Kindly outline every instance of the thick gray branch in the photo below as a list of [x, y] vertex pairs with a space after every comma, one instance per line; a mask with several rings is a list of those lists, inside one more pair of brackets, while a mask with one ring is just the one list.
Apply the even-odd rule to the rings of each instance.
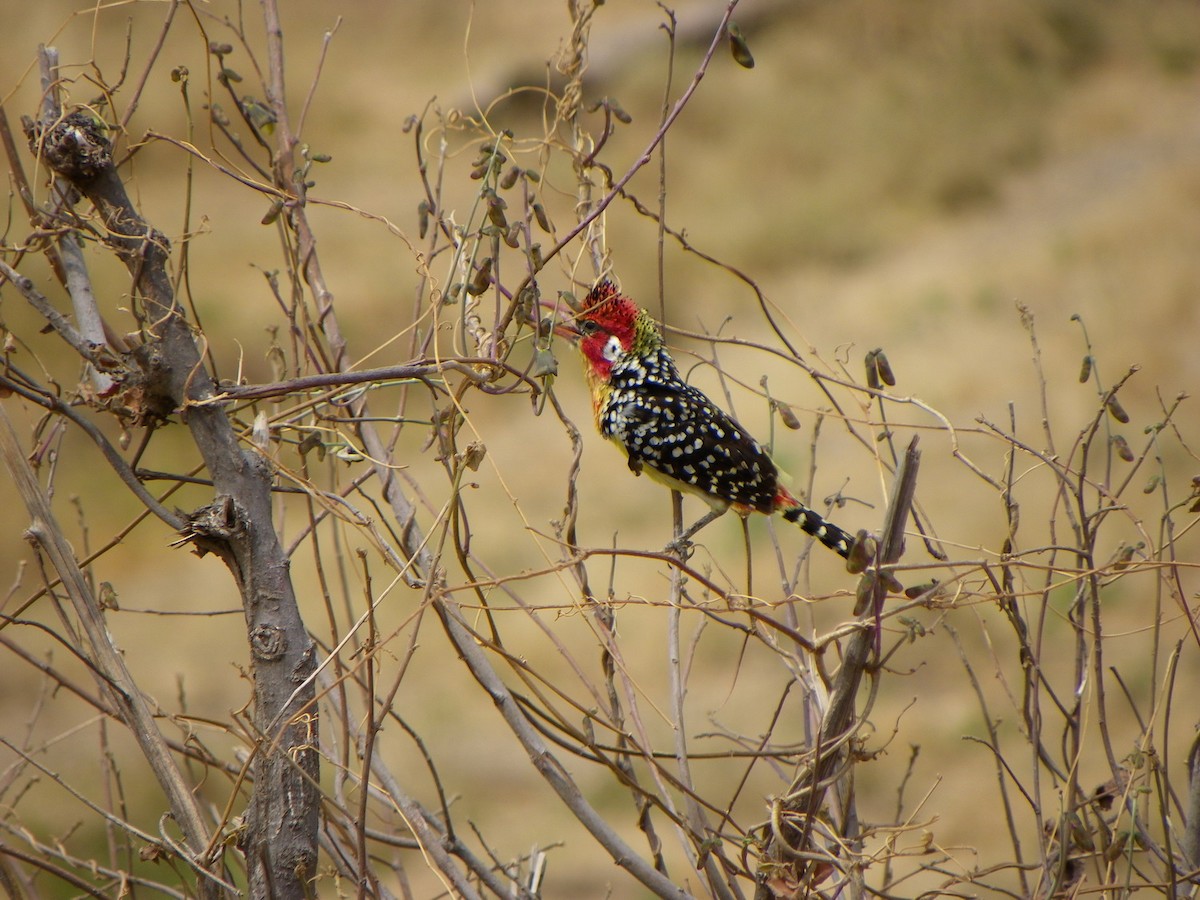
[[100, 127], [86, 115], [74, 113], [56, 121], [26, 124], [33, 151], [91, 202], [102, 220], [104, 240], [126, 265], [145, 310], [145, 345], [137, 352], [151, 399], [168, 411], [185, 412], [186, 423], [213, 479], [216, 501], [192, 516], [188, 534], [202, 551], [217, 552], [233, 572], [241, 592], [255, 671], [255, 721], [260, 733], [254, 761], [255, 778], [244, 843], [251, 893], [256, 898], [304, 898], [317, 861], [318, 771], [313, 649], [298, 610], [287, 559], [274, 530], [271, 503], [272, 468], [255, 451], [242, 448], [222, 405], [203, 403], [217, 394], [191, 330], [175, 298], [168, 268], [169, 244], [135, 209], [113, 164], [108, 143]]

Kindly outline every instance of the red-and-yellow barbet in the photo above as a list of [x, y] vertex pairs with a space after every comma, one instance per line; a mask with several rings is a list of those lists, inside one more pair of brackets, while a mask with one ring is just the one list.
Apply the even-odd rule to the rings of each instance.
[[644, 472], [671, 488], [701, 497], [712, 509], [677, 541], [679, 545], [713, 519], [731, 509], [743, 517], [755, 512], [781, 515], [843, 557], [848, 557], [855, 538], [803, 504], [780, 483], [779, 469], [761, 445], [703, 393], [684, 381], [666, 347], [655, 319], [605, 280], [590, 292], [573, 326], [592, 396], [597, 429], [626, 455], [630, 469], [636, 474]]

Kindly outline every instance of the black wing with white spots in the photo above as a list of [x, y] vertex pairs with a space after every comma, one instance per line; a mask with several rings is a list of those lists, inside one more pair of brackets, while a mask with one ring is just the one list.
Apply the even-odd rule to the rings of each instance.
[[732, 504], [740, 504], [768, 514], [773, 511], [777, 490], [777, 469], [765, 450], [742, 428], [698, 390], [682, 381], [672, 360], [663, 352], [647, 358], [629, 358], [614, 364], [609, 382], [611, 390], [598, 417], [601, 433], [622, 443], [635, 470], [645, 465], [701, 493]]

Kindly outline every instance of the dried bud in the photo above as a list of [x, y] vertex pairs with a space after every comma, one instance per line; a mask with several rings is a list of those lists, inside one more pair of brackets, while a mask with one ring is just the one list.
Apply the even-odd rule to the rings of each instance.
[[1157, 474], [1153, 474], [1149, 479], [1147, 483], [1143, 489], [1143, 493], [1148, 495], [1154, 493], [1158, 488], [1161, 482], [1161, 475]]
[[260, 411], [256, 416], [251, 431], [251, 441], [259, 450], [265, 454], [269, 452], [270, 448], [270, 430], [268, 417], [264, 411]]

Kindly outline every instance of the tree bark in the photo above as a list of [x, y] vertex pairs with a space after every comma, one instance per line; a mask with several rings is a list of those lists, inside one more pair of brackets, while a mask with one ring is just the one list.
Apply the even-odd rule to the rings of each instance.
[[211, 402], [217, 393], [190, 327], [176, 301], [168, 269], [169, 242], [135, 210], [112, 161], [109, 144], [98, 126], [87, 116], [75, 112], [54, 122], [25, 123], [33, 151], [92, 203], [103, 223], [104, 240], [127, 267], [133, 279], [132, 292], [144, 307], [144, 344], [133, 352], [141, 379], [142, 412], [147, 418], [177, 415], [186, 423], [212, 477], [215, 490], [214, 502], [191, 514], [185, 534], [201, 553], [216, 552], [230, 569], [241, 593], [254, 669], [256, 744], [252, 758], [254, 785], [242, 847], [246, 857], [251, 895], [256, 898], [305, 898], [307, 881], [314, 875], [317, 854], [318, 792], [317, 718], [312, 678], [316, 655], [298, 610], [287, 559], [273, 526], [271, 503], [272, 470], [268, 461], [252, 449], [243, 449], [221, 403]]

